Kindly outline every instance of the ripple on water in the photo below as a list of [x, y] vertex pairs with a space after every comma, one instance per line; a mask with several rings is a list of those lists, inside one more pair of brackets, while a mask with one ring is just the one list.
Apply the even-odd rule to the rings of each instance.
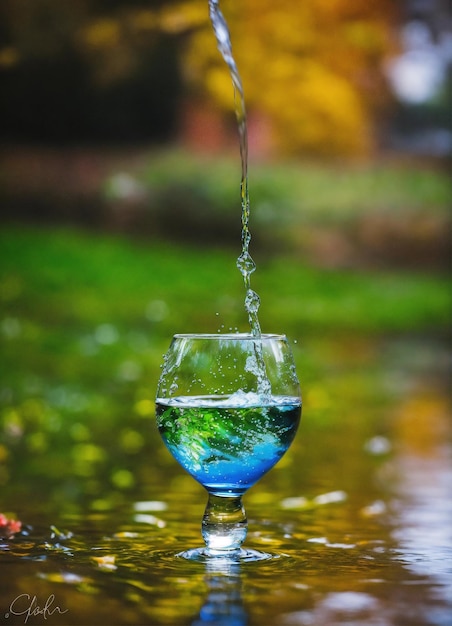
[[[237, 595], [237, 589], [246, 589], [249, 607], [255, 621], [272, 614], [279, 607], [274, 624], [340, 624], [347, 620], [354, 623], [383, 624], [391, 591], [395, 580], [408, 599], [394, 601], [395, 607], [415, 602], [418, 596], [425, 599], [431, 592], [426, 576], [421, 580], [409, 571], [409, 551], [395, 553], [390, 533], [373, 533], [374, 524], [380, 524], [382, 512], [379, 507], [376, 515], [363, 515], [356, 510], [356, 524], [342, 524], [343, 517], [350, 514], [349, 502], [336, 491], [332, 497], [311, 499], [307, 508], [304, 500], [289, 501], [274, 512], [274, 519], [251, 519], [245, 550], [259, 550], [270, 557], [257, 562], [243, 558], [238, 564], [222, 558], [193, 562], [179, 556], [182, 550], [201, 545], [199, 512], [203, 509], [202, 503], [182, 520], [173, 503], [154, 501], [135, 503], [124, 513], [110, 512], [67, 518], [59, 529], [54, 526], [25, 526], [22, 532], [0, 545], [0, 556], [8, 565], [12, 580], [15, 574], [23, 578], [23, 561], [27, 561], [27, 580], [24, 584], [34, 585], [37, 580], [62, 603], [63, 597], [73, 612], [80, 598], [102, 598], [112, 615], [117, 611], [132, 611], [134, 623], [178, 623], [200, 613], [204, 601], [209, 609], [218, 585], [225, 585]], [[440, 606], [432, 624], [441, 624], [446, 610]]]

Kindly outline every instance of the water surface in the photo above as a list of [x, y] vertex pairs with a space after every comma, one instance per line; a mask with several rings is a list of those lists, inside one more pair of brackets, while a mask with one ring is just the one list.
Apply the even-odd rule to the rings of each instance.
[[[351, 349], [351, 338], [314, 340], [305, 347], [325, 363], [322, 379], [305, 380], [305, 413], [295, 443], [280, 463], [243, 497], [250, 523], [246, 546], [273, 554], [277, 559], [236, 565], [220, 559], [207, 566], [176, 557], [179, 551], [200, 545], [200, 523], [206, 500], [205, 491], [174, 462], [160, 440], [152, 416], [141, 421], [141, 427], [149, 433], [144, 449], [130, 457], [130, 471], [141, 479], [131, 488], [112, 487], [110, 475], [102, 475], [102, 463], [94, 474], [79, 475], [63, 486], [55, 472], [35, 471], [47, 463], [51, 469], [58, 452], [50, 449], [42, 458], [18, 457], [2, 490], [2, 511], [14, 513], [24, 524], [22, 532], [0, 543], [0, 622], [7, 624], [119, 624], [182, 625], [212, 623], [234, 626], [242, 624], [328, 626], [339, 624], [449, 626], [452, 614], [451, 483], [450, 408], [444, 374], [444, 352], [440, 342], [421, 339], [362, 340]], [[295, 352], [303, 387], [303, 352]], [[114, 432], [104, 451], [113, 448]]]

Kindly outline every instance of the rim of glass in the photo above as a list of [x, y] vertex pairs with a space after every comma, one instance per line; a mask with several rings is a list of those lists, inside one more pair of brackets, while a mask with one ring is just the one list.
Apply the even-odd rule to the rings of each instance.
[[230, 340], [246, 340], [253, 341], [270, 340], [274, 339], [283, 341], [287, 340], [286, 334], [266, 333], [262, 333], [259, 337], [249, 333], [177, 333], [173, 335], [173, 339], [192, 339], [215, 340], [223, 339]]

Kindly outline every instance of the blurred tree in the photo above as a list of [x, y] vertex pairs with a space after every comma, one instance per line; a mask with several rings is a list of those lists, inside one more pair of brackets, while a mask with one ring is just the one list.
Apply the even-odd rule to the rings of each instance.
[[61, 2], [57, 0], [2, 0], [0, 8], [0, 134], [5, 139], [35, 140], [47, 142], [76, 141], [166, 140], [171, 134], [175, 125], [180, 88], [178, 40], [155, 27], [153, 13], [165, 2], [154, 0], [132, 0], [127, 2], [115, 0], [82, 0], [75, 2]]
[[[227, 116], [233, 116], [233, 91], [227, 69], [218, 53], [208, 17], [208, 0], [81, 0], [75, 3], [56, 0], [2, 0], [0, 7], [0, 129], [4, 136], [43, 140], [74, 139], [148, 140], [169, 138], [177, 126], [181, 96], [212, 103]], [[387, 93], [381, 68], [393, 45], [394, 4], [393, 0], [306, 0], [298, 4], [290, 0], [223, 0], [221, 6], [230, 27], [234, 51], [243, 82], [250, 119], [262, 119], [274, 146], [284, 154], [364, 154], [374, 146], [373, 123], [386, 102]]]
[[[389, 94], [383, 77], [382, 64], [394, 47], [395, 8], [392, 0], [305, 0], [297, 4], [290, 0], [240, 0], [223, 0], [222, 9], [230, 28], [234, 53], [243, 81], [249, 114], [256, 112], [266, 117], [276, 144], [282, 152], [324, 155], [367, 153], [374, 144], [373, 123], [387, 101]], [[229, 76], [212, 40], [211, 30], [206, 27], [189, 40], [183, 59], [186, 77], [195, 92], [207, 93], [221, 106], [230, 111], [232, 95]], [[181, 7], [203, 4], [208, 0], [186, 0]]]

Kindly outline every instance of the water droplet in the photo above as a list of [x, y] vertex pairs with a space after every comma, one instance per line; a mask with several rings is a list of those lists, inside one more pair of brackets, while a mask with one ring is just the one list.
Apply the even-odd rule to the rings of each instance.
[[237, 258], [237, 266], [244, 277], [250, 274], [256, 270], [256, 266], [254, 261], [247, 251], [243, 251], [241, 255]]
[[249, 288], [246, 295], [245, 302], [246, 309], [248, 313], [257, 313], [260, 305], [260, 299], [257, 293]]

